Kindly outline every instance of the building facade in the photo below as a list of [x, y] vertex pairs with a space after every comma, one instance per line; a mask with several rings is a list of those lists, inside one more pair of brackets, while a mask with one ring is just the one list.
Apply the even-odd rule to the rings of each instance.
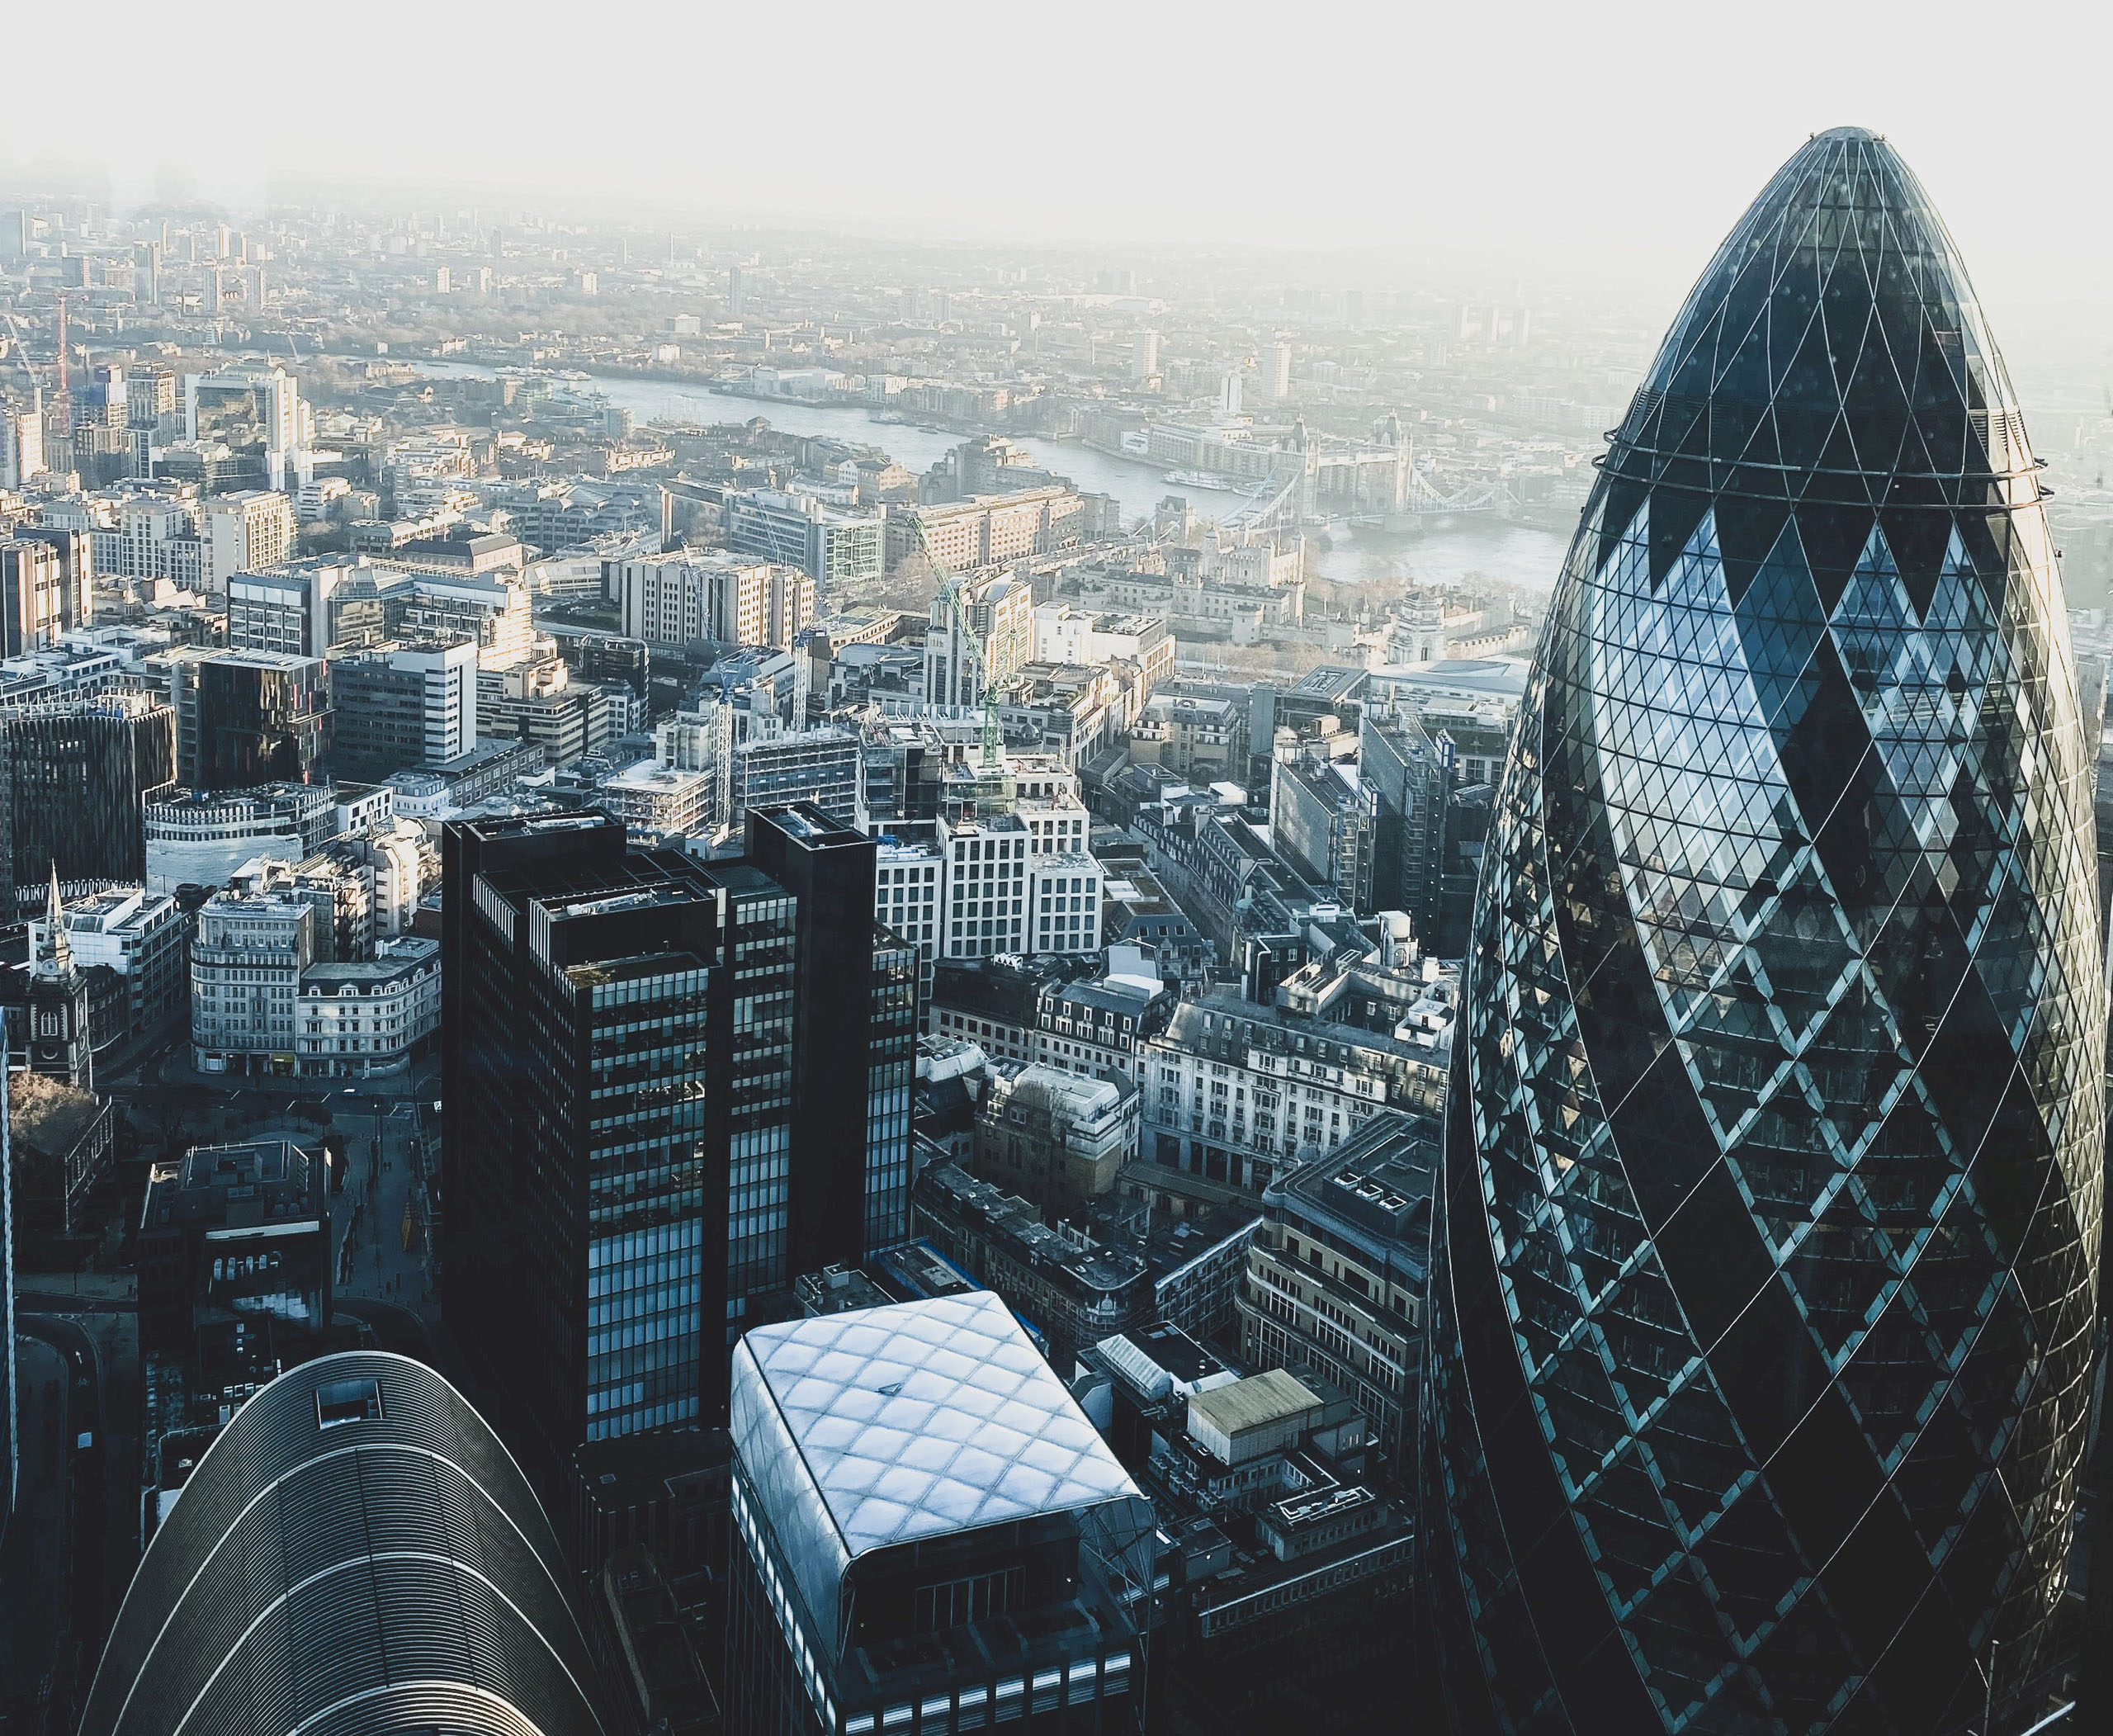
[[309, 783], [321, 776], [329, 740], [330, 710], [328, 665], [319, 660], [265, 651], [215, 651], [176, 665], [173, 692], [177, 712], [180, 780], [196, 792], [239, 790], [274, 783]]
[[2020, 1727], [2064, 1581], [2089, 1398], [2102, 1152], [2104, 1015], [2084, 740], [2057, 565], [2017, 403], [1951, 241], [1915, 177], [1883, 140], [1846, 128], [1816, 135], [1780, 170], [1699, 280], [1617, 433], [1559, 580], [1493, 821], [1468, 956], [1430, 1284], [1421, 1563], [1455, 1726], [1465, 1731], [1760, 1729], [1911, 1734]]
[[201, 907], [191, 951], [191, 1035], [193, 1067], [199, 1071], [294, 1075], [298, 1068], [295, 1038], [302, 977], [315, 959], [315, 905], [283, 882], [266, 890], [218, 892]]
[[475, 750], [477, 744], [477, 651], [474, 643], [462, 639], [449, 644], [388, 645], [330, 660], [333, 713], [332, 769], [341, 778], [376, 783], [399, 771], [427, 769], [445, 764]]
[[0, 712], [0, 778], [4, 780], [10, 879], [0, 893], [0, 906], [12, 910], [17, 889], [38, 886], [54, 867], [63, 884], [93, 881], [141, 882], [146, 869], [143, 816], [145, 805], [173, 794], [176, 774], [174, 712], [145, 693], [111, 691], [94, 699], [22, 707]]
[[[580, 1442], [724, 1417], [729, 1350], [752, 1310], [790, 1289], [794, 1247], [851, 1246], [863, 1259], [866, 1227], [900, 1216], [888, 1198], [897, 1171], [906, 1186], [908, 1121], [914, 954], [872, 926], [870, 887], [845, 904], [803, 913], [798, 895], [749, 860], [705, 863], [678, 851], [631, 849], [622, 824], [591, 814], [449, 823], [443, 834], [442, 986], [443, 1161], [448, 1259], [443, 1270], [442, 1316], [553, 1477]], [[849, 953], [863, 943], [867, 1038], [853, 1087], [817, 1032], [855, 1014], [839, 979], [859, 981]], [[802, 982], [840, 1004], [808, 1010], [802, 1048]], [[849, 911], [863, 925], [858, 937], [839, 927]]]
[[834, 507], [806, 495], [755, 490], [728, 494], [723, 507], [723, 526], [729, 548], [802, 570], [827, 596], [839, 588], [879, 579], [882, 574], [882, 516], [878, 513], [857, 512]]

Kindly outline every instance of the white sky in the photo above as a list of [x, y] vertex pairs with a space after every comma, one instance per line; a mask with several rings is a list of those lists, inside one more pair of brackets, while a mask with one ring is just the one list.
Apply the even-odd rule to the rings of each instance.
[[400, 186], [404, 204], [477, 188], [598, 196], [640, 210], [1047, 238], [1556, 248], [1686, 281], [1775, 165], [1814, 129], [1852, 121], [1887, 132], [1929, 185], [1981, 277], [2086, 293], [2109, 279], [2109, 25], [2105, 5], [1714, 0], [1456, 0], [1454, 4], [1171, 4], [1164, 0], [911, 0], [908, 2], [430, 0], [319, 6], [228, 0], [201, 8], [121, 0], [112, 7], [0, 5], [0, 57], [12, 64], [0, 111], [0, 187], [96, 177], [121, 202], [179, 183], [239, 209], [329, 180]]

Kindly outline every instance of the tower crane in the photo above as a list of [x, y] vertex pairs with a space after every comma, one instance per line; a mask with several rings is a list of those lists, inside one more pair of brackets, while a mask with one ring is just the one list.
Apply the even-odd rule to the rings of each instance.
[[[978, 660], [983, 679], [982, 706], [981, 764], [984, 770], [997, 770], [1002, 764], [1003, 734], [1000, 718], [998, 688], [987, 655], [979, 650]], [[913, 517], [920, 550], [940, 581], [940, 594], [948, 601], [957, 642], [975, 636], [962, 597], [961, 580], [940, 561], [932, 546], [920, 518]]]

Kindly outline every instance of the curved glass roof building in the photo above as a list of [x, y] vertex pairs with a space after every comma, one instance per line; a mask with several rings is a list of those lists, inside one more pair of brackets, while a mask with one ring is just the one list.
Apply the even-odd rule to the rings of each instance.
[[568, 1578], [555, 1535], [513, 1460], [469, 1403], [424, 1364], [386, 1353], [361, 1351], [324, 1357], [281, 1374], [243, 1405], [200, 1460], [140, 1563], [102, 1657], [80, 1728], [83, 1736], [357, 1736], [411, 1729], [460, 1736], [600, 1736], [599, 1694], [566, 1591]]
[[2020, 411], [1955, 248], [1920, 184], [1883, 140], [1844, 129], [1815, 136], [1784, 166], [1723, 245], [1683, 307], [1617, 434], [1559, 580], [1499, 794], [1472, 932], [1439, 1198], [1423, 1427], [1425, 1578], [1451, 1715], [1467, 1730], [1942, 1733], [1980, 1718], [1991, 1641], [2001, 1642], [1995, 1700], [2028, 1674], [2060, 1590], [2085, 1420], [2101, 1197], [2104, 1009], [2086, 744], [2059, 576]]

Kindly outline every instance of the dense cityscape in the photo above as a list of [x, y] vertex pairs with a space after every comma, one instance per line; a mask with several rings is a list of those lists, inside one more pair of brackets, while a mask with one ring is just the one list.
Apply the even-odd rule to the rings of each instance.
[[0, 1015], [5, 1020], [6, 1487], [0, 1533], [0, 1730], [28, 1732], [2080, 1732], [2112, 1715], [2099, 1264], [2113, 776], [2100, 751], [2113, 636], [2113, 404], [2039, 357], [2015, 390], [1929, 195], [1883, 140], [1845, 127], [1799, 148], [1678, 309], [1467, 263], [1311, 263], [1259, 248], [1004, 244], [588, 215], [560, 201], [123, 205], [10, 185], [0, 208]]

